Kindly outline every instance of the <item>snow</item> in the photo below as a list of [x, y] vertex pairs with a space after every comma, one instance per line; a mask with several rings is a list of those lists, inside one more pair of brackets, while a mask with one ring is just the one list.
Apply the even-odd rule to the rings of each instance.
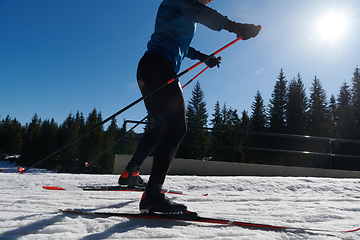
[[[246, 229], [241, 227], [203, 223], [191, 223], [157, 220], [115, 218], [97, 218], [59, 213], [58, 209], [81, 209], [91, 211], [137, 212], [141, 193], [119, 192], [50, 191], [42, 189], [43, 185], [67, 186], [84, 185], [115, 185], [119, 176], [111, 175], [62, 174], [36, 169], [22, 175], [16, 172], [17, 166], [0, 161], [0, 168], [5, 170], [0, 175], [1, 182], [0, 201], [0, 239], [155, 239], [287, 239], [360, 239], [360, 232], [342, 233], [309, 232], [293, 231], [270, 231]], [[184, 196], [168, 195], [172, 200], [187, 204], [189, 210], [197, 211], [200, 216], [284, 226], [336, 230], [348, 230], [360, 227], [360, 179], [350, 179], [275, 177], [210, 177], [188, 176], [168, 176], [164, 188], [195, 193], [209, 193], [207, 197]]]

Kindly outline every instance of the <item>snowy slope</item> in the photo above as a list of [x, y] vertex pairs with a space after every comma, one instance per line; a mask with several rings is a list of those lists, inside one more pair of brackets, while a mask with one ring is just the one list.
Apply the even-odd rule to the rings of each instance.
[[[119, 218], [97, 218], [60, 214], [57, 209], [82, 209], [100, 211], [137, 212], [141, 193], [62, 191], [49, 191], [41, 189], [41, 185], [54, 185], [67, 186], [100, 184], [115, 185], [119, 176], [106, 175], [58, 174], [39, 170], [29, 171], [23, 175], [17, 174], [15, 165], [5, 168], [5, 173], [0, 173], [1, 184], [0, 199], [0, 239], [250, 239], [360, 239], [360, 232], [348, 233], [290, 232], [279, 232], [244, 229], [236, 226], [229, 226], [200, 223], [190, 223], [156, 220], [131, 219]], [[286, 226], [340, 230], [354, 229], [360, 227], [360, 180], [356, 179], [295, 178], [271, 177], [208, 177], [186, 176], [168, 176], [165, 187], [177, 190], [210, 194], [206, 197], [180, 196], [168, 195], [176, 201], [186, 203], [189, 209], [197, 211], [200, 216], [212, 217]]]

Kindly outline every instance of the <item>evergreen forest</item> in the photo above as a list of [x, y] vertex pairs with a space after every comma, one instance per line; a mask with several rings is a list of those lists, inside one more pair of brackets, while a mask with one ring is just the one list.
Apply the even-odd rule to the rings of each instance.
[[[337, 96], [328, 96], [319, 78], [315, 76], [309, 89], [311, 94], [306, 96], [306, 90], [300, 73], [292, 79], [287, 79], [282, 68], [277, 77], [269, 104], [265, 105], [260, 90], [255, 94], [250, 113], [244, 110], [240, 112], [225, 103], [216, 102], [213, 112], [210, 116], [206, 109], [205, 94], [202, 90], [199, 81], [195, 84], [191, 97], [187, 104], [186, 112], [188, 127], [188, 131], [180, 147], [176, 157], [209, 161], [223, 161], [308, 167], [356, 170], [360, 170], [360, 132], [360, 71], [357, 65], [350, 83], [344, 81]], [[95, 109], [86, 118], [82, 112], [70, 113], [63, 123], [59, 124], [53, 119], [42, 120], [36, 113], [28, 124], [24, 125], [8, 116], [0, 121], [0, 152], [2, 157], [11, 154], [21, 155], [15, 160], [19, 165], [27, 167], [39, 161], [103, 121], [101, 113]], [[114, 154], [133, 154], [142, 135], [131, 131], [127, 134], [125, 141], [121, 141], [105, 152], [103, 151], [124, 135], [125, 125], [119, 127], [114, 118], [106, 128], [100, 127], [83, 138], [36, 166], [61, 172], [82, 173], [112, 173]], [[151, 118], [148, 118], [144, 128], [144, 132], [151, 130]], [[329, 163], [329, 145], [334, 156]], [[300, 136], [312, 136], [317, 138], [295, 137], [288, 137], [293, 135]], [[325, 138], [339, 139], [329, 143]], [[84, 162], [94, 162], [89, 167], [85, 166]], [[323, 154], [306, 154], [306, 152], [314, 152]], [[350, 155], [355, 157], [348, 158], [341, 155]]]

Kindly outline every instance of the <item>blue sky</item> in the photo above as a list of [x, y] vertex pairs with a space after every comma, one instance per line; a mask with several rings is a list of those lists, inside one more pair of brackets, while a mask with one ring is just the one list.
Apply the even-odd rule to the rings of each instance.
[[[102, 113], [104, 119], [141, 97], [136, 81], [136, 65], [146, 49], [146, 45], [153, 31], [156, 13], [161, 0], [64, 0], [60, 1], [50, 0], [0, 0], [0, 120], [8, 115], [24, 124], [29, 123], [36, 112], [43, 120], [54, 118], [60, 125], [70, 113], [83, 112], [86, 117], [95, 108]], [[217, 0], [208, 5], [234, 21], [261, 24], [263, 29], [257, 38], [239, 42], [219, 54], [223, 60], [220, 68], [209, 69], [198, 78], [205, 95], [208, 111], [210, 118], [217, 101], [241, 112], [245, 110], [251, 113], [251, 105], [258, 89], [261, 93], [267, 105], [279, 73], [282, 67], [286, 77], [289, 81], [300, 73], [308, 94], [315, 75], [320, 79], [329, 99], [332, 94], [337, 96], [341, 85], [346, 81], [350, 85], [355, 67], [360, 64], [360, 1], [356, 0], [329, 1], [321, 0], [314, 1], [306, 0], [299, 1], [287, 0], [278, 1], [258, 0]], [[209, 54], [235, 39], [235, 35], [226, 31], [216, 32], [198, 24], [197, 32], [192, 43], [194, 48]], [[140, 103], [119, 116], [116, 120], [120, 126], [124, 119], [139, 120], [147, 114], [144, 105]], [[323, 16], [331, 12], [338, 14], [330, 30], [330, 35], [321, 32], [317, 26]], [[204, 67], [200, 66], [179, 79], [183, 85]], [[190, 98], [194, 83], [183, 90], [187, 102]], [[197, 62], [186, 59], [182, 66], [181, 71]], [[346, 20], [340, 26], [341, 18]]]

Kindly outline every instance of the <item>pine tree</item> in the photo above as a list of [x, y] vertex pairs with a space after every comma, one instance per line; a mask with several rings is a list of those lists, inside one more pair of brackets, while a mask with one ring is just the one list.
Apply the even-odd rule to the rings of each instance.
[[286, 107], [286, 113], [287, 133], [294, 134], [305, 134], [306, 128], [308, 101], [306, 96], [305, 89], [300, 73], [298, 73], [297, 78], [290, 80], [287, 94]]
[[[105, 140], [104, 131], [101, 126], [86, 136], [81, 140], [81, 155], [78, 162], [73, 163], [77, 166], [77, 171], [83, 171], [85, 162], [90, 161], [98, 156], [104, 150], [106, 145]], [[102, 122], [101, 113], [97, 113], [97, 110], [94, 108], [92, 112], [88, 116], [85, 123], [85, 130], [87, 131], [91, 129], [98, 124]], [[109, 159], [105, 159], [105, 156], [101, 156], [97, 161], [96, 164], [92, 164], [88, 169], [88, 171], [100, 173], [104, 170], [102, 166], [107, 166], [106, 161], [109, 161]]]
[[[353, 107], [356, 107], [353, 105], [350, 86], [345, 82], [344, 82], [340, 89], [340, 91], [337, 99], [336, 112], [336, 127], [335, 129], [336, 137], [340, 138], [351, 139], [356, 139], [357, 131], [356, 132], [357, 127], [354, 115], [355, 112]], [[360, 164], [358, 160], [359, 159], [340, 158], [335, 158], [334, 164], [334, 168], [338, 169], [355, 170], [360, 170]], [[341, 154], [355, 155], [359, 155], [359, 149], [355, 147], [351, 144], [339, 142], [335, 142], [335, 147], [334, 151]]]
[[284, 74], [283, 69], [281, 69], [272, 94], [272, 99], [270, 99], [269, 112], [269, 122], [270, 126], [269, 129], [271, 132], [280, 133], [284, 133], [286, 124], [285, 117], [286, 94], [286, 87], [287, 81]]
[[348, 86], [346, 82], [344, 82], [340, 89], [340, 92], [337, 101], [337, 106], [336, 110], [337, 122], [336, 126], [337, 131], [336, 132], [336, 136], [340, 138], [353, 139], [355, 138], [354, 131], [355, 127], [355, 123], [351, 106], [351, 96], [349, 84]]
[[241, 120], [241, 130], [248, 131], [250, 130], [250, 118], [247, 111], [243, 110]]
[[[328, 105], [326, 94], [319, 79], [315, 75], [310, 92], [309, 110], [308, 115], [309, 117], [307, 125], [308, 133], [310, 135], [322, 137], [330, 137], [332, 130], [332, 125], [330, 111]], [[309, 156], [307, 159], [310, 164], [309, 167], [318, 167], [323, 168], [332, 167], [327, 157], [317, 156]], [[327, 142], [323, 142], [314, 140], [310, 140], [306, 142], [308, 151], [319, 152], [327, 152], [329, 147]]]
[[214, 113], [212, 114], [213, 118], [211, 121], [211, 124], [213, 127], [214, 128], [220, 129], [222, 125], [221, 112], [220, 104], [219, 101], [217, 101], [214, 108]]
[[12, 120], [8, 115], [7, 117], [0, 122], [0, 150], [8, 154], [19, 154], [22, 146], [23, 144], [23, 133], [21, 125], [16, 119], [16, 118]]
[[35, 114], [30, 124], [25, 127], [26, 131], [24, 137], [24, 145], [21, 151], [21, 154], [20, 163], [24, 165], [25, 166], [30, 166], [36, 162], [39, 161], [40, 154], [39, 149], [39, 142], [41, 131], [41, 119], [38, 118], [37, 114]]
[[231, 138], [229, 133], [221, 130], [232, 129], [231, 122], [231, 114], [225, 102], [222, 108], [220, 107], [220, 103], [217, 101], [215, 105], [213, 117], [215, 117], [211, 121], [213, 128], [211, 136], [211, 144], [215, 146], [219, 146], [212, 148], [212, 153], [211, 155], [214, 160], [221, 161], [231, 161], [232, 157], [228, 149], [224, 149], [224, 148], [220, 146], [231, 145]]
[[221, 161], [235, 161], [240, 162], [242, 159], [242, 154], [241, 150], [235, 149], [229, 150], [229, 147], [233, 146], [240, 146], [242, 138], [241, 134], [232, 133], [226, 130], [241, 130], [241, 121], [238, 115], [236, 110], [227, 107], [226, 102], [221, 109], [219, 101], [217, 101], [215, 105], [213, 117], [211, 121], [213, 128], [211, 135], [211, 144], [215, 146], [220, 146], [212, 148], [212, 156], [214, 160]]
[[[81, 155], [81, 142], [77, 141], [58, 153], [56, 157], [58, 164], [57, 168], [59, 169], [59, 172], [78, 172], [78, 162]], [[81, 125], [84, 125], [78, 120], [82, 119], [74, 116], [70, 113], [63, 123], [59, 126], [58, 133], [58, 145], [62, 147], [79, 136], [79, 130]], [[77, 116], [81, 116], [78, 113]], [[90, 160], [85, 160], [88, 161]]]
[[[222, 118], [223, 116], [223, 120], [224, 126], [221, 128], [228, 130], [240, 130], [240, 119], [237, 113], [237, 110], [232, 109], [232, 107], [227, 108], [225, 104], [224, 103]], [[224, 132], [222, 135], [222, 143], [228, 147], [233, 146], [240, 146], [241, 144], [241, 134], [237, 134], [234, 132]], [[233, 161], [237, 162], [241, 162], [243, 157], [242, 155], [242, 151], [239, 149], [231, 149], [231, 151], [227, 149], [223, 149], [223, 156], [224, 160], [233, 162]]]
[[[58, 138], [57, 140], [58, 134], [58, 126], [53, 118], [50, 122], [50, 120], [44, 120], [41, 125], [41, 133], [39, 137], [39, 141], [38, 144], [39, 150], [40, 160], [44, 158], [53, 152], [57, 150], [58, 146]], [[48, 159], [39, 165], [39, 167], [47, 168], [48, 169], [52, 169], [56, 168], [57, 162], [57, 161], [56, 157], [50, 157], [52, 158]]]
[[[288, 89], [286, 97], [286, 122], [287, 124], [286, 129], [286, 133], [293, 134], [299, 134], [301, 135], [306, 134], [307, 108], [308, 106], [307, 99], [303, 82], [300, 73], [298, 73], [297, 77], [289, 81]], [[287, 140], [281, 145], [285, 149], [298, 150], [302, 150], [306, 149], [306, 141], [301, 139], [293, 138], [282, 138], [282, 140]], [[291, 157], [287, 154], [279, 154], [282, 158], [282, 164], [293, 166], [299, 166], [299, 163], [306, 162], [307, 156], [301, 155], [291, 155]]]
[[231, 106], [229, 110], [230, 112], [230, 118], [231, 124], [233, 129], [237, 130], [241, 130], [241, 120], [236, 109], [232, 109]]
[[[283, 69], [281, 69], [276, 81], [272, 95], [272, 97], [270, 100], [268, 116], [269, 120], [269, 131], [276, 133], [284, 133], [286, 126], [286, 114], [285, 116], [286, 111], [285, 106], [286, 108], [286, 94], [287, 88], [286, 90], [287, 81], [284, 74]], [[284, 148], [284, 138], [277, 138], [273, 137], [266, 145], [270, 148]], [[281, 157], [277, 156], [277, 161], [281, 161]], [[269, 155], [274, 155], [273, 153], [269, 153]]]
[[329, 136], [331, 131], [330, 129], [331, 127], [330, 116], [326, 97], [326, 93], [322, 86], [320, 80], [315, 76], [312, 86], [310, 90], [311, 92], [310, 97], [309, 120], [308, 124], [309, 134], [311, 135], [325, 137]]
[[[263, 132], [267, 130], [267, 121], [266, 110], [263, 99], [259, 90], [255, 96], [255, 100], [251, 107], [252, 111], [250, 119], [250, 130], [253, 131]], [[249, 153], [246, 158], [248, 162], [261, 163], [269, 163], [268, 157], [269, 155], [261, 151], [257, 152], [252, 151], [250, 155]], [[249, 146], [257, 148], [265, 148], [269, 142], [267, 138], [263, 136], [251, 135], [249, 142]]]
[[[232, 107], [228, 108], [225, 102], [221, 110], [221, 120], [222, 124], [219, 128], [226, 130], [233, 130], [232, 113], [233, 112]], [[223, 132], [219, 132], [218, 136], [220, 144], [221, 145], [229, 147], [233, 145], [234, 143], [234, 137], [232, 133], [230, 132], [225, 131]], [[219, 148], [218, 151], [219, 158], [223, 161], [233, 161], [234, 159], [234, 151], [231, 151], [227, 148]]]
[[356, 124], [356, 130], [355, 130], [357, 137], [356, 135], [356, 139], [360, 140], [360, 70], [358, 66], [356, 66], [356, 67], [353, 74], [352, 83], [352, 87], [351, 91], [352, 99], [351, 97], [352, 102], [352, 106], [354, 119]]
[[[190, 127], [202, 128], [207, 126], [207, 122], [208, 116], [206, 108], [206, 103], [204, 100], [205, 95], [202, 90], [199, 82], [197, 82], [192, 92], [192, 96], [188, 104], [186, 114], [187, 122], [189, 129], [184, 139], [184, 142], [196, 144], [208, 144], [208, 131], [201, 129], [193, 129]], [[203, 146], [195, 145], [184, 145], [180, 151], [178, 155], [188, 158], [202, 159], [205, 157], [207, 157], [208, 151], [207, 147]]]
[[264, 101], [259, 90], [256, 94], [255, 96], [255, 100], [251, 106], [252, 112], [250, 120], [250, 127], [252, 131], [265, 131], [266, 129], [267, 122], [266, 109], [264, 103]]
[[85, 127], [85, 118], [82, 112], [77, 111], [77, 112], [74, 119], [79, 133], [80, 135], [84, 134], [86, 130]]
[[202, 90], [199, 82], [197, 82], [192, 92], [192, 96], [189, 102], [188, 101], [187, 112], [187, 120], [189, 124], [189, 125], [197, 127], [205, 127], [207, 126], [207, 122], [208, 116], [206, 108], [206, 103], [204, 100], [205, 96]]
[[[217, 129], [221, 129], [221, 128], [223, 125], [221, 113], [221, 109], [219, 101], [217, 101], [214, 108], [214, 113], [211, 115], [214, 117], [210, 121], [213, 129], [211, 133], [211, 144], [215, 146], [217, 145], [221, 145], [222, 138], [221, 140], [221, 138], [223, 133], [219, 131], [214, 130]], [[220, 148], [218, 148], [215, 147], [211, 149], [211, 155], [214, 160], [221, 160], [222, 158]]]

